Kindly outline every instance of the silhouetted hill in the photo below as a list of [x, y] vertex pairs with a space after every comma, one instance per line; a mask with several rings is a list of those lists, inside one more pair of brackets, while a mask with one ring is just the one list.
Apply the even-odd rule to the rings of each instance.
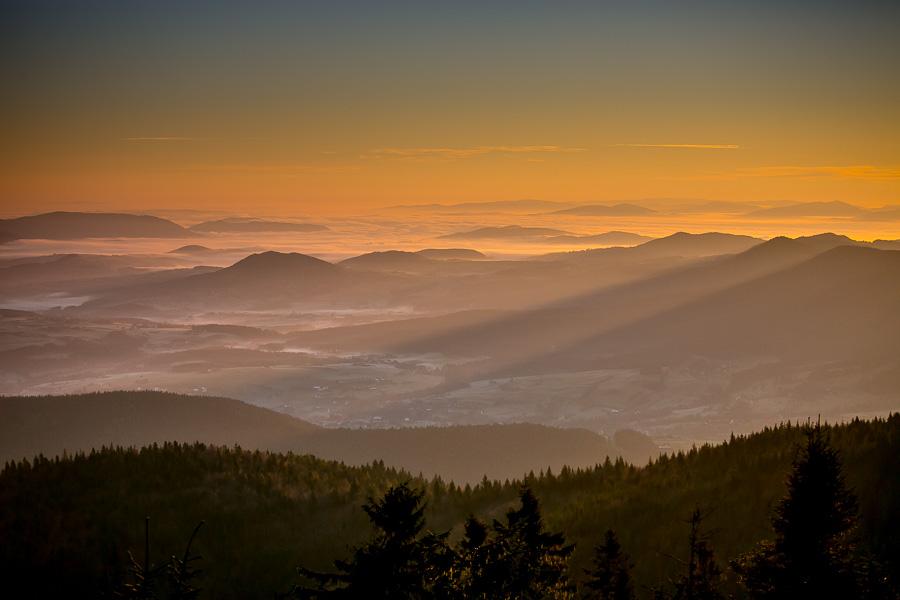
[[872, 242], [872, 245], [880, 249], [889, 250], [900, 250], [900, 240], [883, 240], [879, 239]]
[[26, 296], [30, 294], [69, 294], [106, 291], [117, 288], [175, 280], [215, 270], [215, 267], [178, 268], [184, 263], [175, 257], [147, 255], [115, 255], [61, 254], [10, 261], [0, 268], [0, 292], [16, 296]]
[[0, 231], [5, 231], [16, 239], [67, 239], [133, 237], [160, 238], [181, 238], [192, 237], [196, 234], [171, 221], [150, 215], [105, 213], [64, 212], [60, 211], [5, 220], [0, 220]]
[[580, 245], [621, 246], [634, 246], [652, 240], [654, 238], [633, 233], [618, 231], [612, 231], [603, 233], [588, 235], [576, 235], [556, 236], [547, 238], [546, 242], [551, 243]]
[[392, 250], [367, 253], [341, 261], [339, 265], [350, 269], [419, 274], [424, 275], [429, 274], [436, 275], [441, 273], [448, 274], [456, 273], [481, 272], [486, 268], [490, 268], [486, 263], [481, 262], [476, 265], [471, 261], [482, 261], [487, 258], [479, 252], [473, 250], [455, 249], [447, 250], [430, 250], [413, 252]]
[[417, 251], [416, 253], [430, 259], [441, 260], [482, 260], [487, 259], [487, 256], [477, 250], [462, 248], [429, 248]]
[[210, 253], [215, 251], [208, 247], [202, 245], [192, 244], [179, 247], [168, 252], [174, 254], [205, 254]]
[[762, 242], [763, 240], [748, 236], [713, 232], [698, 234], [679, 232], [669, 236], [649, 241], [634, 248], [632, 253], [645, 257], [675, 256], [698, 257], [737, 253], [742, 252]]
[[544, 238], [563, 235], [570, 235], [569, 232], [552, 228], [536, 227], [525, 227], [517, 225], [508, 225], [510, 226], [486, 227], [468, 231], [447, 234], [439, 237], [446, 239], [491, 239], [524, 240], [539, 238]]
[[689, 351], [715, 357], [769, 354], [816, 357], [829, 353], [846, 357], [869, 343], [883, 349], [898, 329], [898, 301], [897, 253], [840, 245], [816, 260], [821, 242], [838, 238], [799, 239], [775, 238], [739, 254], [723, 256], [656, 276], [530, 310], [502, 313], [471, 313], [294, 334], [294, 343], [332, 349], [408, 353], [437, 352], [453, 356], [489, 356], [490, 361], [469, 367], [470, 378], [566, 370], [587, 370], [612, 366], [670, 365], [687, 359]]
[[207, 233], [251, 233], [274, 232], [308, 232], [327, 231], [328, 227], [320, 224], [300, 223], [272, 221], [262, 219], [242, 218], [226, 218], [218, 220], [210, 221], [197, 224], [190, 227], [192, 231]]
[[222, 271], [219, 280], [228, 277], [255, 277], [268, 278], [272, 277], [303, 276], [334, 273], [337, 269], [334, 265], [328, 262], [311, 256], [298, 253], [284, 253], [272, 251], [268, 251], [248, 256]]
[[758, 210], [751, 212], [746, 216], [754, 218], [787, 218], [810, 217], [858, 217], [866, 214], [866, 209], [843, 202], [837, 201], [830, 202], [814, 202], [796, 203], [788, 205]]
[[211, 444], [286, 451], [302, 436], [319, 429], [310, 423], [234, 400], [203, 396], [185, 396], [156, 392], [113, 392], [66, 396], [0, 397], [3, 434], [0, 438], [0, 461], [43, 454], [53, 456], [68, 452], [85, 451], [105, 445], [144, 446], [165, 441], [202, 442]]
[[648, 208], [632, 204], [622, 203], [614, 205], [586, 205], [565, 209], [555, 211], [550, 214], [557, 214], [587, 216], [641, 216], [653, 214], [657, 212]]
[[698, 234], [679, 232], [668, 236], [647, 241], [631, 248], [606, 248], [564, 253], [555, 253], [544, 255], [544, 259], [558, 260], [597, 261], [619, 261], [623, 260], [636, 261], [644, 261], [675, 257], [690, 258], [699, 258], [718, 255], [740, 253], [764, 241], [748, 236], [713, 232]]
[[683, 356], [696, 355], [726, 359], [736, 357], [779, 358], [783, 360], [897, 360], [896, 341], [900, 334], [900, 252], [841, 245], [791, 267], [738, 284], [644, 319], [576, 343], [564, 350], [529, 361], [529, 367], [572, 370], [594, 368], [599, 364], [671, 364]]
[[166, 441], [197, 442], [254, 449], [306, 453], [351, 464], [364, 464], [377, 460], [411, 472], [437, 475], [460, 482], [478, 482], [484, 475], [498, 479], [519, 477], [534, 469], [590, 466], [612, 455], [644, 462], [653, 443], [640, 433], [629, 434], [634, 440], [624, 444], [626, 452], [604, 437], [583, 429], [560, 429], [528, 424], [380, 429], [324, 429], [293, 417], [226, 398], [180, 395], [157, 392], [111, 392], [68, 396], [0, 397], [0, 462], [42, 454], [51, 456], [109, 445], [143, 446]]
[[134, 286], [86, 303], [82, 308], [86, 310], [96, 310], [135, 301], [163, 306], [187, 306], [226, 307], [287, 305], [304, 301], [321, 294], [340, 293], [350, 282], [344, 269], [331, 263], [304, 254], [269, 251], [250, 255], [228, 267], [211, 272], [157, 285]]
[[[298, 448], [321, 457], [337, 459], [350, 464], [365, 464], [377, 458], [389, 465], [429, 476], [437, 475], [461, 483], [476, 483], [484, 477], [500, 480], [517, 477], [549, 467], [558, 472], [563, 466], [584, 467], [599, 463], [607, 456], [614, 457], [625, 454], [608, 439], [585, 429], [561, 429], [525, 423], [519, 424], [405, 428], [391, 429], [330, 429], [306, 438]], [[644, 446], [629, 445], [626, 460], [644, 463], [647, 458], [646, 448], [655, 444], [643, 435]]]
[[345, 267], [354, 268], [386, 270], [401, 270], [411, 268], [416, 269], [434, 262], [429, 258], [419, 253], [393, 250], [369, 253], [343, 260], [339, 264]]
[[437, 204], [403, 205], [392, 206], [387, 208], [393, 210], [413, 210], [417, 211], [460, 214], [471, 213], [516, 212], [528, 212], [545, 211], [561, 207], [569, 206], [572, 204], [542, 200], [524, 199], [520, 200], [458, 203], [454, 204]]

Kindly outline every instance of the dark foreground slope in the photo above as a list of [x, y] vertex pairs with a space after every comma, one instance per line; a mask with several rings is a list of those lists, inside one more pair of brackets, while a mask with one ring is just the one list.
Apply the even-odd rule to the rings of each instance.
[[643, 463], [659, 452], [649, 439], [635, 432], [619, 432], [614, 441], [585, 429], [562, 429], [530, 424], [436, 427], [367, 430], [357, 429], [326, 429], [287, 415], [226, 398], [190, 396], [157, 392], [111, 392], [66, 396], [20, 397], [0, 398], [0, 461], [43, 455], [52, 457], [66, 452], [87, 451], [104, 446], [142, 446], [169, 441], [243, 447], [252, 450], [305, 453], [361, 466], [378, 458], [388, 465], [429, 476], [438, 475], [463, 483], [480, 481], [484, 477], [500, 479], [521, 477], [530, 471], [551, 468], [591, 466], [609, 457], [623, 456], [627, 461]]
[[[183, 543], [198, 520], [206, 521], [194, 548], [202, 557], [204, 598], [270, 598], [295, 582], [295, 564], [322, 569], [370, 534], [360, 504], [400, 480], [428, 489], [428, 525], [437, 531], [455, 528], [470, 512], [485, 518], [495, 517], [514, 504], [520, 483], [488, 483], [464, 489], [437, 481], [426, 481], [378, 465], [351, 467], [301, 456], [262, 453], [201, 446], [168, 445], [141, 450], [105, 450], [90, 455], [7, 465], [0, 478], [0, 575], [7, 586], [28, 585], [36, 597], [84, 597], [109, 588], [122, 571], [129, 547], [142, 559], [144, 515], [152, 516], [152, 559], [157, 562], [183, 550]], [[570, 571], [577, 578], [606, 528], [614, 527], [634, 561], [637, 589], [656, 585], [680, 568], [669, 556], [684, 557], [688, 513], [699, 504], [709, 515], [705, 524], [722, 565], [770, 535], [768, 521], [774, 502], [784, 494], [784, 480], [804, 431], [795, 426], [782, 426], [723, 444], [664, 459], [640, 469], [612, 463], [577, 472], [567, 470], [526, 480], [542, 502], [547, 525], [577, 544]], [[900, 570], [900, 480], [896, 476], [900, 451], [900, 414], [890, 418], [826, 428], [826, 433], [841, 454], [847, 481], [860, 498], [861, 543], [883, 560], [895, 578]]]

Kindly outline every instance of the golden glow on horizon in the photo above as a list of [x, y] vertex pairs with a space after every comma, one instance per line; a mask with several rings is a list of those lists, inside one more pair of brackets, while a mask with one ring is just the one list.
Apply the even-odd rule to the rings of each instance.
[[629, 144], [618, 144], [618, 146], [637, 148], [675, 149], [723, 149], [732, 150], [739, 149], [741, 146], [734, 144], [645, 144], [631, 143]]
[[[267, 12], [249, 3], [213, 16], [197, 5], [174, 3], [134, 10], [112, 1], [91, 8], [62, 4], [52, 11], [29, 5], [9, 15], [9, 50], [0, 60], [20, 78], [0, 100], [6, 124], [0, 154], [0, 208], [5, 216], [55, 210], [149, 210], [189, 208], [246, 214], [321, 215], [373, 211], [388, 205], [538, 199], [583, 203], [639, 202], [647, 198], [773, 203], [841, 201], [868, 208], [900, 207], [900, 81], [895, 77], [897, 40], [892, 22], [896, 7], [824, 5], [814, 11], [789, 7], [675, 7], [661, 1], [653, 11], [625, 4], [614, 9], [595, 2], [563, 11], [551, 5], [440, 9], [423, 6], [357, 6], [352, 12], [325, 4], [309, 7], [289, 4]], [[892, 230], [874, 221], [869, 229]]]

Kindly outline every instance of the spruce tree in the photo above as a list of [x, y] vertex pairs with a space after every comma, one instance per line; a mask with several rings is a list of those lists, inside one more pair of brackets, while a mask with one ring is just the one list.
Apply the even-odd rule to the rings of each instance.
[[335, 562], [338, 573], [319, 573], [300, 567], [299, 573], [316, 584], [311, 587], [298, 586], [293, 592], [299, 598], [362, 598], [407, 599], [444, 596], [448, 594], [445, 577], [452, 561], [450, 552], [445, 543], [446, 534], [438, 535], [425, 531], [423, 491], [412, 489], [405, 483], [389, 489], [380, 501], [371, 499], [363, 507], [376, 531], [370, 543], [356, 549], [349, 560]]
[[455, 589], [459, 597], [477, 599], [487, 599], [492, 597], [493, 587], [489, 578], [489, 564], [491, 548], [489, 542], [487, 526], [474, 516], [470, 516], [464, 526], [464, 537], [460, 542], [456, 553], [457, 557], [457, 565], [455, 571]]
[[614, 531], [610, 529], [606, 532], [603, 544], [595, 548], [595, 555], [591, 569], [585, 569], [588, 579], [584, 584], [588, 591], [584, 594], [584, 598], [596, 598], [600, 600], [633, 600], [635, 595], [630, 573], [632, 566], [627, 555], [622, 552], [621, 546]]
[[566, 545], [564, 534], [545, 531], [538, 502], [530, 488], [524, 487], [520, 494], [521, 507], [506, 514], [506, 525], [495, 520], [493, 526], [495, 537], [491, 544], [490, 560], [487, 566], [487, 578], [493, 587], [492, 597], [506, 599], [566, 598], [571, 595], [567, 573], [568, 559], [574, 549], [574, 545]]
[[685, 564], [686, 572], [676, 584], [673, 600], [724, 600], [724, 596], [719, 590], [722, 576], [722, 572], [715, 559], [714, 553], [708, 540], [702, 533], [701, 528], [703, 516], [698, 507], [692, 514], [690, 519], [689, 548], [689, 558]]
[[776, 540], [761, 543], [757, 550], [737, 560], [734, 567], [752, 597], [767, 599], [812, 598], [857, 598], [865, 595], [858, 573], [861, 567], [858, 561], [854, 536], [857, 523], [857, 501], [845, 484], [838, 453], [830, 446], [819, 426], [808, 430], [806, 443], [797, 454], [787, 481], [787, 493], [777, 507], [772, 522]]

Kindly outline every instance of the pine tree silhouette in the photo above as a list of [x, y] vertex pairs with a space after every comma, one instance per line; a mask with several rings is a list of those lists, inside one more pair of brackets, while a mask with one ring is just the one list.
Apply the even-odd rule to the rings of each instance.
[[808, 430], [806, 443], [797, 454], [787, 482], [787, 494], [777, 506], [772, 522], [775, 535], [775, 542], [764, 542], [752, 553], [740, 558], [733, 566], [753, 598], [776, 599], [799, 598], [845, 598], [878, 597], [871, 585], [865, 584], [866, 574], [872, 569], [860, 558], [856, 547], [857, 501], [845, 483], [838, 454], [829, 444], [821, 428], [817, 426]]
[[453, 560], [445, 541], [447, 534], [435, 534], [425, 531], [423, 492], [412, 489], [405, 483], [389, 489], [380, 501], [371, 499], [363, 507], [376, 531], [370, 543], [356, 549], [349, 561], [335, 561], [338, 573], [319, 573], [300, 567], [299, 573], [316, 583], [313, 587], [295, 587], [294, 595], [301, 598], [379, 598], [403, 599], [448, 596], [450, 585], [446, 577]]
[[567, 574], [568, 559], [574, 549], [574, 545], [566, 545], [564, 534], [548, 532], [544, 529], [538, 501], [529, 487], [524, 487], [520, 494], [521, 508], [507, 512], [505, 525], [495, 520], [493, 526], [495, 537], [491, 544], [492, 550], [487, 568], [487, 578], [493, 586], [492, 598], [517, 599], [560, 598], [571, 596]]
[[455, 591], [460, 598], [487, 599], [492, 597], [493, 585], [489, 578], [489, 565], [491, 550], [489, 543], [487, 525], [471, 515], [464, 524], [464, 536], [458, 545], [457, 556], [457, 564], [455, 576]]
[[718, 590], [722, 576], [722, 572], [715, 560], [714, 554], [708, 540], [702, 533], [701, 528], [703, 516], [699, 508], [695, 508], [690, 518], [689, 549], [689, 558], [685, 565], [687, 571], [676, 584], [673, 600], [724, 600], [725, 596]]
[[633, 600], [635, 595], [630, 573], [632, 566], [627, 555], [622, 552], [621, 546], [614, 531], [610, 529], [606, 532], [603, 544], [595, 548], [595, 554], [592, 569], [585, 569], [588, 579], [584, 584], [588, 591], [584, 594], [584, 598], [596, 598], [600, 600]]
[[202, 520], [193, 530], [182, 558], [172, 556], [169, 561], [154, 566], [150, 559], [150, 517], [145, 517], [145, 538], [144, 559], [142, 563], [135, 559], [131, 551], [127, 552], [131, 566], [127, 567], [132, 581], [123, 584], [114, 594], [115, 597], [137, 600], [169, 599], [174, 600], [192, 600], [198, 598], [201, 590], [195, 586], [196, 579], [201, 575], [202, 571], [195, 569], [191, 563], [201, 560], [200, 556], [191, 554], [191, 548], [200, 528], [205, 524]]
[[150, 560], [150, 516], [145, 518], [145, 538], [144, 559], [142, 563], [135, 559], [131, 551], [127, 553], [130, 564], [128, 568], [132, 581], [124, 584], [116, 593], [116, 597], [138, 600], [153, 600], [157, 598], [159, 581], [167, 565], [153, 565]]
[[175, 600], [193, 600], [199, 597], [201, 590], [195, 586], [195, 581], [203, 572], [195, 569], [192, 563], [201, 560], [201, 556], [191, 554], [191, 548], [196, 537], [205, 521], [201, 521], [195, 528], [189, 539], [182, 557], [171, 556], [168, 568], [170, 593], [169, 597]]

